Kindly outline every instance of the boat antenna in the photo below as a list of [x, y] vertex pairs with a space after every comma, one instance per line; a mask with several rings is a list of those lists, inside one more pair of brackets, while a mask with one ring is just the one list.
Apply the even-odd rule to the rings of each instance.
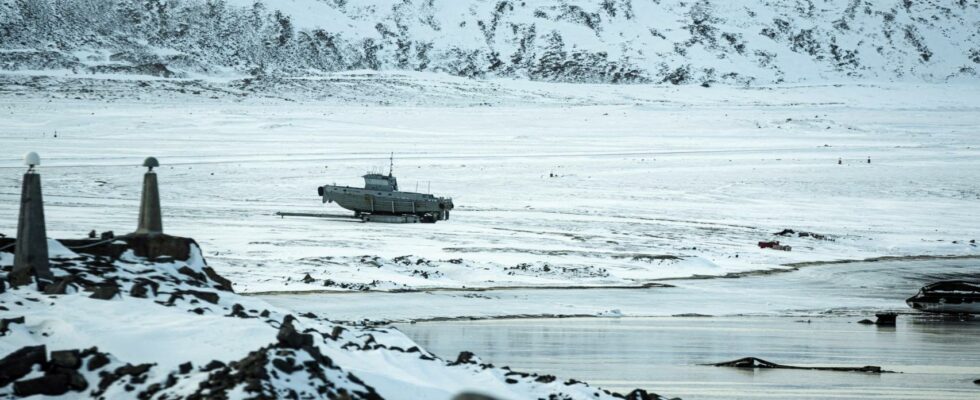
[[390, 162], [389, 173], [389, 177], [392, 177], [393, 175], [393, 151], [390, 156]]

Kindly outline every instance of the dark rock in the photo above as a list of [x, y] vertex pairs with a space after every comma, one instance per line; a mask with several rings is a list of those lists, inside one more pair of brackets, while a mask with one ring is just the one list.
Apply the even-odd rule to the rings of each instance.
[[625, 400], [657, 400], [661, 398], [658, 395], [649, 393], [642, 389], [636, 389], [631, 392], [625, 396]]
[[264, 310], [260, 313], [260, 317], [261, 317], [265, 318], [270, 316], [270, 314], [269, 310]]
[[107, 365], [110, 361], [106, 354], [96, 352], [92, 357], [88, 359], [86, 367], [88, 371], [93, 371]]
[[701, 365], [709, 365], [719, 367], [729, 367], [757, 369], [784, 369], [807, 370], [836, 371], [873, 373], [877, 374], [884, 373], [891, 373], [894, 371], [884, 371], [881, 367], [877, 366], [849, 367], [829, 367], [809, 366], [805, 367], [779, 364], [758, 358], [754, 357], [745, 357], [740, 359], [718, 363]]
[[148, 289], [146, 284], [142, 282], [135, 282], [129, 291], [130, 297], [141, 298], [147, 298]]
[[316, 319], [317, 317], [314, 313], [310, 312], [305, 312], [307, 313], [302, 313], [299, 315], [305, 318]]
[[88, 387], [88, 383], [84, 377], [76, 370], [72, 370], [70, 371], [65, 371], [69, 378], [69, 386], [71, 390], [78, 391], [85, 391]]
[[146, 287], [152, 289], [152, 296], [155, 297], [157, 296], [160, 288], [160, 285], [155, 279], [163, 280], [163, 277], [153, 276], [155, 277], [149, 277], [152, 279], [142, 278], [138, 278], [134, 280], [134, 286], [139, 285], [144, 286], [144, 291]]
[[876, 313], [877, 320], [876, 318], [875, 324], [879, 326], [896, 326], [897, 313]]
[[863, 319], [859, 321], [856, 323], [868, 325], [873, 325], [874, 323], [874, 322], [868, 319]]
[[277, 358], [272, 361], [272, 365], [277, 369], [287, 374], [292, 374], [292, 373], [303, 369], [303, 368], [295, 364], [295, 360], [292, 358], [284, 358], [286, 359]]
[[206, 275], [203, 273], [195, 271], [191, 268], [187, 266], [184, 266], [180, 268], [179, 267], [178, 272], [182, 274], [190, 277], [198, 281], [202, 282], [206, 282]]
[[291, 315], [287, 315], [283, 320], [277, 335], [277, 339], [280, 345], [287, 348], [297, 349], [308, 346], [312, 346], [313, 342], [313, 336], [310, 334], [302, 334], [296, 331], [293, 322], [296, 318]]
[[453, 397], [452, 400], [497, 400], [496, 398], [486, 395], [478, 393], [470, 392], [462, 392]]
[[978, 380], [974, 380], [973, 383], [979, 385], [980, 385], [980, 379], [976, 379]]
[[212, 292], [199, 291], [193, 290], [181, 290], [176, 292], [176, 294], [182, 295], [186, 294], [191, 295], [199, 299], [207, 302], [212, 304], [216, 304], [219, 300], [219, 294]]
[[187, 374], [191, 372], [193, 368], [193, 364], [190, 362], [186, 362], [181, 364], [180, 364], [178, 368], [180, 374]]
[[70, 275], [63, 278], [52, 284], [46, 286], [43, 292], [50, 295], [57, 295], [66, 294], [68, 286], [75, 280], [73, 276]]
[[[107, 388], [120, 379], [126, 376], [130, 377], [129, 383], [134, 384], [139, 384], [144, 383], [147, 377], [146, 373], [154, 364], [141, 364], [137, 365], [127, 364], [118, 368], [114, 371], [110, 373], [100, 373], [101, 379], [98, 386], [99, 389], [92, 394], [97, 395], [101, 395]], [[131, 392], [134, 389], [131, 385], [126, 385], [124, 389]]]
[[458, 354], [457, 360], [449, 364], [449, 365], [472, 364], [477, 363], [472, 359], [476, 356], [474, 353], [467, 351], [463, 351]]
[[515, 379], [511, 378], [507, 378], [506, 377], [505, 382], [509, 384], [515, 384], [519, 382]]
[[203, 315], [205, 313], [205, 309], [198, 307], [191, 310], [190, 311], [195, 313], [199, 315]]
[[221, 276], [210, 267], [203, 267], [202, 270], [206, 275], [208, 279], [217, 283], [216, 288], [223, 291], [234, 292], [231, 281]]
[[333, 340], [337, 340], [343, 331], [347, 329], [341, 326], [335, 326], [332, 330], [330, 336]]
[[81, 359], [79, 350], [63, 350], [59, 351], [52, 351], [51, 353], [50, 360], [52, 365], [72, 369], [77, 369], [81, 367]]
[[25, 324], [25, 317], [21, 316], [21, 317], [10, 318], [6, 318], [0, 319], [0, 336], [5, 336], [9, 330], [9, 326], [16, 323], [19, 324]]
[[28, 380], [15, 382], [13, 386], [14, 390], [14, 394], [21, 397], [25, 397], [40, 394], [54, 396], [63, 395], [69, 391], [70, 378], [68, 374], [46, 374], [44, 376]]
[[225, 368], [226, 364], [218, 360], [212, 360], [212, 361], [205, 365], [201, 370], [205, 372], [215, 370], [221, 368]]
[[313, 278], [307, 273], [302, 279], [303, 282], [308, 284], [311, 283], [315, 282], [316, 280]]
[[228, 315], [229, 317], [248, 318], [253, 318], [246, 313], [244, 307], [237, 303], [232, 306], [232, 310], [230, 314]]
[[88, 297], [95, 299], [108, 300], [115, 298], [119, 294], [119, 290], [118, 286], [111, 282], [97, 287], [91, 296]]
[[42, 345], [40, 346], [27, 346], [17, 350], [0, 359], [0, 387], [5, 386], [16, 380], [21, 378], [31, 372], [35, 364], [45, 366], [47, 362], [46, 346]]
[[4, 280], [0, 279], [0, 294], [4, 293], [6, 290], [6, 285]]

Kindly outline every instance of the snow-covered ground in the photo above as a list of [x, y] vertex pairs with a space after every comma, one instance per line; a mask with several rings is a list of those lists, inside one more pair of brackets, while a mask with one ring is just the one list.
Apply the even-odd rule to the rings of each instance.
[[904, 302], [923, 286], [934, 281], [955, 279], [974, 280], [980, 278], [980, 267], [976, 258], [937, 260], [902, 260], [815, 265], [783, 273], [750, 276], [737, 279], [689, 279], [671, 280], [668, 287], [634, 288], [446, 290], [398, 293], [276, 293], [259, 296], [272, 304], [293, 311], [330, 315], [333, 320], [355, 322], [367, 318], [373, 321], [406, 322], [481, 319], [499, 319], [569, 317], [660, 317], [683, 316], [725, 317], [736, 316], [786, 316], [801, 318], [845, 317], [855, 321], [880, 312], [915, 313]]
[[[40, 152], [49, 235], [53, 237], [79, 237], [88, 232], [135, 227], [143, 157], [158, 157], [165, 230], [198, 239], [215, 269], [235, 282], [240, 292], [584, 285], [639, 285], [658, 279], [775, 268], [787, 263], [907, 255], [977, 255], [980, 176], [980, 90], [968, 85], [873, 85], [734, 88], [536, 84], [513, 81], [473, 81], [416, 74], [386, 77], [414, 83], [403, 87], [435, 87], [427, 107], [402, 88], [385, 93], [365, 78], [364, 92], [389, 99], [390, 106], [345, 105], [342, 100], [246, 98], [228, 94], [216, 100], [177, 91], [144, 89], [111, 100], [57, 98], [57, 90], [27, 90], [8, 85], [0, 102], [0, 233], [14, 235], [23, 153]], [[350, 220], [274, 216], [277, 211], [349, 214], [334, 204], [321, 204], [315, 187], [332, 183], [360, 186], [364, 171], [385, 169], [389, 152], [395, 152], [395, 173], [403, 188], [453, 197], [457, 206], [449, 221], [432, 224], [366, 224]], [[786, 228], [825, 235], [825, 239], [773, 235]], [[793, 246], [790, 252], [758, 248], [757, 242], [772, 240]], [[96, 83], [107, 93], [119, 81]]]
[[[52, 274], [63, 288], [60, 294], [37, 290], [33, 284], [16, 288], [1, 287], [0, 353], [3, 373], [0, 377], [0, 399], [46, 394], [54, 398], [159, 398], [254, 398], [448, 399], [462, 392], [487, 393], [502, 399], [542, 398], [613, 399], [613, 394], [583, 383], [534, 374], [526, 374], [482, 363], [477, 356], [461, 354], [456, 360], [437, 358], [392, 328], [360, 328], [334, 324], [327, 318], [306, 313], [293, 316], [289, 310], [272, 307], [262, 300], [229, 292], [224, 280], [208, 270], [199, 248], [190, 241], [187, 260], [153, 261], [133, 255], [133, 249], [115, 258], [75, 253], [51, 239]], [[11, 257], [0, 258], [0, 271], [9, 271]]]

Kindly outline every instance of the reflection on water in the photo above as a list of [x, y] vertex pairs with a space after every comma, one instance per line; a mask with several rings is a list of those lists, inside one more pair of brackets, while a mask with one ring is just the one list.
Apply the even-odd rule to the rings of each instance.
[[[886, 328], [856, 324], [851, 317], [811, 318], [809, 323], [786, 317], [554, 319], [462, 321], [398, 325], [400, 329], [424, 347], [445, 358], [454, 358], [459, 351], [468, 350], [497, 365], [508, 365], [516, 370], [554, 374], [561, 377], [578, 379], [621, 392], [640, 387], [665, 395], [688, 399], [717, 398], [796, 398], [980, 399], [980, 388], [971, 382], [980, 377], [980, 320], [963, 321], [903, 316], [895, 328]], [[754, 356], [783, 364], [851, 366], [877, 365], [902, 373], [877, 375], [863, 373], [785, 370], [745, 370], [698, 365], [730, 360], [746, 356]]]
[[[431, 322], [397, 326], [424, 347], [445, 358], [453, 358], [461, 350], [473, 351], [487, 362], [527, 371], [580, 379], [620, 393], [639, 387], [667, 396], [676, 396], [686, 399], [814, 399], [837, 398], [864, 399], [980, 399], [980, 387], [972, 383], [980, 377], [980, 319], [961, 320], [914, 313], [902, 301], [926, 283], [946, 278], [979, 279], [977, 260], [926, 261], [841, 264], [805, 268], [797, 272], [748, 278], [672, 281], [678, 288], [640, 291], [590, 291], [571, 298], [568, 293], [531, 291], [521, 294], [537, 308], [551, 300], [572, 301], [581, 307], [591, 302], [622, 308], [627, 315], [669, 315], [675, 313], [700, 313], [726, 316], [690, 317], [535, 319]], [[787, 370], [747, 370], [699, 365], [737, 359], [748, 355], [790, 365], [854, 366], [877, 365], [900, 373], [888, 374]], [[880, 327], [857, 324], [858, 319], [883, 308], [904, 311], [895, 327]]]

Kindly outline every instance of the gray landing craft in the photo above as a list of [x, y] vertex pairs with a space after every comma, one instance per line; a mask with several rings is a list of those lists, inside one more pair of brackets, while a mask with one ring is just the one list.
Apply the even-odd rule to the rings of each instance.
[[365, 183], [365, 188], [358, 188], [346, 186], [328, 185], [318, 187], [318, 192], [324, 203], [335, 202], [340, 206], [354, 212], [354, 216], [365, 221], [398, 222], [434, 222], [438, 220], [448, 220], [450, 212], [454, 207], [452, 199], [421, 193], [399, 191], [396, 179], [390, 171], [388, 175], [370, 173], [363, 176]]

